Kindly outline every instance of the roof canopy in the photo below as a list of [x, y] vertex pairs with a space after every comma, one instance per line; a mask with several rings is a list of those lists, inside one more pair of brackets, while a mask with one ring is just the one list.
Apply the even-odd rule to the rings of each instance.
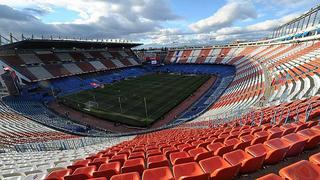
[[67, 40], [50, 40], [44, 39], [46, 40], [36, 39], [31, 39], [29, 40], [25, 40], [13, 43], [0, 46], [0, 50], [21, 49], [49, 49], [53, 48], [58, 49], [73, 49], [71, 48], [87, 49], [96, 48], [94, 49], [111, 48], [121, 48], [123, 47], [128, 48], [132, 48], [143, 44], [136, 43], [116, 42], [109, 42], [93, 41], [89, 41]]

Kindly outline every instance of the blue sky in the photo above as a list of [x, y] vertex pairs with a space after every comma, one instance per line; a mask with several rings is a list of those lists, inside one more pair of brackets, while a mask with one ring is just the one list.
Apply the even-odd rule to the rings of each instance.
[[318, 4], [319, 0], [68, 0], [70, 1], [62, 0], [0, 0], [0, 34], [7, 34], [11, 32], [17, 35], [23, 33], [27, 35], [33, 34], [37, 36], [45, 35], [68, 36], [83, 38], [126, 39], [142, 42], [146, 44], [168, 44], [176, 42], [183, 44], [211, 43], [228, 42], [238, 39], [244, 40], [249, 39], [259, 39], [268, 36], [274, 28], [300, 15]]
[[52, 12], [44, 14], [45, 15], [38, 17], [45, 23], [53, 23], [57, 22], [62, 23], [66, 23], [71, 22], [75, 20], [80, 18], [79, 14], [75, 11], [69, 10], [65, 8], [61, 7], [57, 7], [53, 9]]

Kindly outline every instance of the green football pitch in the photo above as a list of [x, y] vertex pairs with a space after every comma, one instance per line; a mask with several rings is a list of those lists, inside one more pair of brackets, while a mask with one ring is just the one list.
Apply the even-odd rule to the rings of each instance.
[[106, 85], [102, 88], [98, 88], [84, 91], [74, 94], [61, 97], [60, 101], [67, 106], [102, 119], [134, 126], [143, 127], [147, 127], [157, 120], [162, 118], [169, 111], [179, 104], [199, 88], [202, 84], [206, 82], [210, 77], [206, 75], [188, 75], [166, 74], [151, 74], [120, 81], [112, 84]]

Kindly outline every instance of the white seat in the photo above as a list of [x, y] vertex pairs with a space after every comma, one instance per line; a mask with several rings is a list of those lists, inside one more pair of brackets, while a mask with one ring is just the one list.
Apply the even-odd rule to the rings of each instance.
[[25, 177], [26, 176], [22, 173], [16, 173], [18, 172], [14, 173], [2, 174], [3, 180], [23, 180]]
[[45, 178], [47, 174], [48, 173], [38, 170], [34, 170], [36, 171], [25, 172], [26, 176], [24, 179], [25, 180], [41, 180]]

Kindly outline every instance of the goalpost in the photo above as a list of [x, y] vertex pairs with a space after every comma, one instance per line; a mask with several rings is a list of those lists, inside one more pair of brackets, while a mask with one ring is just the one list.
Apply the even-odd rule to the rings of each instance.
[[91, 111], [91, 107], [92, 109], [94, 106], [94, 108], [98, 107], [99, 104], [95, 101], [89, 101], [85, 103], [84, 102], [85, 108], [84, 110]]

